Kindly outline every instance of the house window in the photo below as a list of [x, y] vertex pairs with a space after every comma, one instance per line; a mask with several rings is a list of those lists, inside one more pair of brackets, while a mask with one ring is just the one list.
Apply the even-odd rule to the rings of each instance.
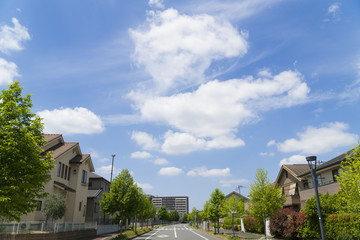
[[99, 212], [99, 203], [95, 202], [94, 212], [97, 213]]
[[285, 171], [285, 177], [288, 178], [288, 173], [289, 172]]
[[68, 167], [66, 164], [65, 169], [65, 174], [64, 179], [66, 180], [67, 179]]
[[82, 183], [86, 183], [87, 181], [87, 171], [83, 170], [82, 175], [82, 180], [81, 181]]
[[61, 171], [61, 162], [59, 162], [58, 167], [58, 169], [57, 176], [60, 177]]
[[83, 203], [79, 202], [79, 211], [81, 211], [82, 204]]
[[333, 180], [335, 182], [337, 182], [336, 176], [340, 175], [339, 174], [338, 170], [340, 169], [334, 169], [336, 170], [332, 170]]
[[302, 181], [304, 189], [309, 189], [309, 183], [307, 179], [303, 180]]
[[64, 174], [65, 166], [63, 163], [62, 165], [61, 178], [63, 178]]
[[318, 186], [324, 185], [323, 184], [321, 175], [317, 175], [316, 179], [317, 179]]
[[68, 180], [70, 180], [71, 167], [69, 167], [68, 174]]
[[41, 211], [42, 205], [42, 201], [38, 201], [38, 204], [36, 209], [37, 211]]
[[83, 215], [85, 218], [86, 214], [86, 205], [84, 205], [83, 210]]
[[89, 182], [88, 187], [91, 188], [92, 186], [92, 182]]

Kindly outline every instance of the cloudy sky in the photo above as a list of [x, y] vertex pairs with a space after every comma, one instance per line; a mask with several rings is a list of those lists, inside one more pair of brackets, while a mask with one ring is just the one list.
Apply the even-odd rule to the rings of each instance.
[[274, 181], [282, 164], [304, 163], [307, 155], [317, 155], [320, 160], [326, 161], [352, 148], [359, 140], [360, 126], [359, 102], [360, 94], [360, 1], [260, 0], [199, 0], [195, 1], [155, 0], [121, 1], [110, 0], [74, 1], [67, 0], [47, 1], [0, 1], [0, 89], [4, 89], [14, 80], [19, 79], [25, 92], [33, 95], [34, 111], [43, 118], [46, 133], [62, 133], [66, 141], [79, 142], [83, 152], [91, 154], [97, 174], [110, 178], [111, 155], [115, 154], [115, 174], [125, 167], [131, 171], [135, 180], [147, 193], [155, 195], [189, 195], [191, 207], [201, 208], [217, 186], [227, 195], [241, 184], [241, 194], [247, 195], [257, 169], [262, 168], [268, 171], [270, 179]]

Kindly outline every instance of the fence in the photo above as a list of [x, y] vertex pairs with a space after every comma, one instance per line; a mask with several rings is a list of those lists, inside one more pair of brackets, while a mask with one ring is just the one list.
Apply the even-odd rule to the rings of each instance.
[[76, 231], [92, 229], [97, 229], [97, 225], [96, 222], [79, 223], [69, 222], [64, 222], [60, 223], [54, 222], [29, 221], [28, 221], [24, 222], [0, 223], [0, 234], [13, 234], [32, 233], [55, 232], [61, 232]]

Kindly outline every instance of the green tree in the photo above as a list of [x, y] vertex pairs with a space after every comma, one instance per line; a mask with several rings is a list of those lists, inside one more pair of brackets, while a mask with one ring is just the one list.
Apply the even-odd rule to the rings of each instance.
[[7, 221], [15, 220], [19, 221], [21, 215], [34, 211], [38, 204], [37, 200], [46, 197], [47, 193], [44, 193], [44, 186], [50, 179], [50, 171], [54, 166], [52, 158], [50, 153], [43, 153], [42, 146], [46, 143], [43, 133], [43, 125], [40, 118], [36, 114], [31, 112], [32, 103], [31, 99], [31, 95], [22, 96], [22, 87], [20, 87], [19, 82], [16, 81], [10, 84], [8, 90], [2, 90], [0, 96], [0, 180], [0, 219]]
[[[220, 225], [219, 219], [224, 216], [225, 216], [226, 210], [226, 198], [223, 192], [221, 192], [217, 187], [211, 194], [211, 196], [208, 203], [209, 203], [207, 211], [207, 217], [213, 222], [217, 222], [218, 224], [218, 234]], [[216, 229], [215, 232], [216, 234]]]
[[168, 216], [169, 214], [167, 210], [164, 206], [163, 206], [159, 208], [157, 215], [159, 220], [163, 221], [168, 220], [169, 216]]
[[169, 214], [169, 220], [172, 221], [179, 221], [180, 217], [179, 213], [177, 212], [179, 211], [173, 210], [175, 211], [171, 211]]
[[120, 227], [122, 224], [123, 220], [130, 219], [136, 215], [141, 201], [141, 192], [139, 187], [135, 184], [130, 172], [125, 168], [112, 182], [110, 186], [110, 192], [104, 193], [102, 199], [100, 203], [101, 208], [104, 213], [112, 215], [116, 214], [116, 218], [120, 220]]
[[[303, 227], [300, 229], [301, 235], [303, 239], [315, 239], [313, 238], [321, 239], [321, 234], [319, 220], [317, 205], [315, 195], [310, 198], [306, 200], [306, 204], [302, 210], [305, 214], [306, 217], [303, 223]], [[324, 222], [324, 226], [326, 224], [326, 220], [329, 215], [333, 214], [338, 212], [338, 206], [339, 208], [338, 201], [338, 194], [331, 195], [327, 193], [325, 194], [319, 194], [319, 198], [321, 205], [322, 218]]]
[[343, 204], [343, 209], [341, 209], [345, 212], [360, 212], [360, 145], [358, 144], [353, 150], [346, 154], [346, 160], [342, 162], [341, 167], [339, 172], [339, 176], [337, 176], [337, 180], [339, 183], [341, 190], [339, 196], [342, 200]]
[[66, 209], [66, 203], [65, 199], [62, 195], [58, 195], [54, 194], [52, 196], [51, 194], [45, 202], [45, 206], [43, 212], [46, 217], [47, 220], [55, 220], [60, 219], [65, 215]]
[[244, 201], [243, 199], [239, 199], [235, 196], [233, 194], [233, 196], [229, 198], [226, 202], [226, 209], [227, 213], [231, 215], [232, 219], [232, 224], [233, 236], [234, 234], [234, 216], [237, 215], [243, 215], [245, 211], [244, 206]]
[[249, 194], [250, 200], [250, 213], [255, 217], [261, 222], [263, 222], [265, 218], [272, 216], [275, 212], [283, 207], [283, 203], [285, 202], [286, 198], [282, 191], [280, 186], [271, 183], [268, 177], [268, 173], [263, 169], [258, 169], [255, 176], [255, 182], [250, 185], [250, 190]]
[[182, 218], [182, 221], [186, 222], [187, 220], [188, 222], [188, 214], [185, 213]]

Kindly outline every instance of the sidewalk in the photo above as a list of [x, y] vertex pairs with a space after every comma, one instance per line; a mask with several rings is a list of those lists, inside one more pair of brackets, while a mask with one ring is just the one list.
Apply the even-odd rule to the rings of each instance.
[[[239, 231], [235, 231], [235, 236], [243, 237], [244, 238], [255, 239], [259, 239], [265, 236], [260, 234], [241, 232]], [[233, 234], [232, 230], [228, 230], [221, 228], [220, 229], [220, 233], [221, 233], [225, 234], [230, 235], [232, 236]], [[268, 236], [267, 239], [271, 239], [275, 240], [277, 239]]]

